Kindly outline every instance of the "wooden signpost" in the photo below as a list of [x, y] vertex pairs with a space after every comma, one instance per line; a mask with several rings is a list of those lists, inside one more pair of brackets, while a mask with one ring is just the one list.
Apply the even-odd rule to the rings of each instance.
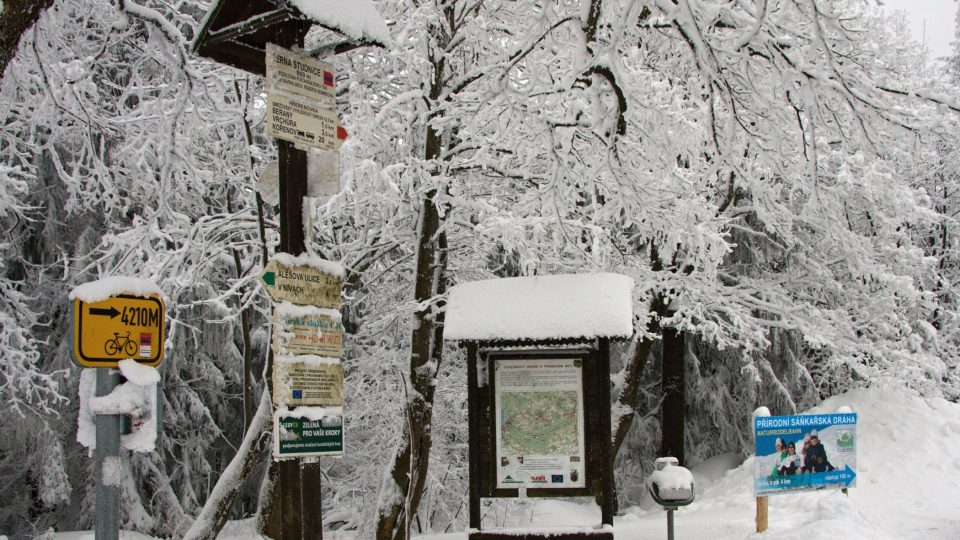
[[[347, 134], [336, 124], [336, 118], [319, 112], [320, 108], [334, 110], [335, 78], [328, 64], [283, 49], [304, 46], [305, 36], [316, 21], [306, 16], [290, 3], [267, 0], [215, 0], [194, 42], [195, 51], [205, 57], [260, 75], [266, 75], [272, 110], [289, 112], [284, 129], [278, 129], [280, 124], [272, 121], [271, 131], [278, 135], [279, 216], [280, 252], [298, 255], [306, 251], [303, 202], [308, 195], [306, 151], [295, 146], [294, 142], [316, 147], [338, 147], [337, 139], [342, 140]], [[269, 535], [278, 540], [322, 539], [321, 471], [318, 464], [286, 459], [271, 467], [271, 473], [279, 477], [270, 515], [279, 517], [265, 527]], [[282, 107], [282, 99], [292, 99], [300, 100], [297, 96], [313, 101], [307, 105], [317, 109], [319, 129], [307, 136], [308, 129], [298, 129], [300, 119]], [[342, 37], [339, 42], [330, 43], [329, 52], [336, 54], [369, 45], [386, 46], [382, 38], [363, 30], [360, 37]], [[326, 293], [308, 298], [327, 298], [321, 305], [335, 309], [339, 307], [339, 283], [328, 283]], [[268, 292], [286, 289], [278, 286], [285, 278], [275, 271], [276, 281], [266, 284]], [[328, 25], [327, 29], [342, 35], [342, 28]], [[332, 119], [334, 137], [329, 136]], [[313, 284], [303, 283], [304, 288], [312, 288]], [[306, 109], [308, 118], [314, 112]]]

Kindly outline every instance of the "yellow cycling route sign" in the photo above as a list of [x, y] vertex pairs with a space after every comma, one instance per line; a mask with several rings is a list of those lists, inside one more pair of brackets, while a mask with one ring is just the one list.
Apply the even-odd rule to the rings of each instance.
[[121, 294], [99, 302], [89, 303], [74, 299], [74, 356], [78, 364], [85, 367], [116, 367], [119, 360], [132, 359], [147, 366], [158, 366], [162, 361], [164, 346], [165, 306], [159, 296], [154, 294], [147, 297]]

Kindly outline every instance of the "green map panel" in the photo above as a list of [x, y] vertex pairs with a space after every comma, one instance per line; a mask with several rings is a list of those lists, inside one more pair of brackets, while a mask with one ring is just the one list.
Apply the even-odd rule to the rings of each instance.
[[579, 455], [578, 418], [578, 393], [574, 391], [551, 391], [549, 392], [505, 392], [500, 395], [501, 429], [501, 454], [506, 455]]

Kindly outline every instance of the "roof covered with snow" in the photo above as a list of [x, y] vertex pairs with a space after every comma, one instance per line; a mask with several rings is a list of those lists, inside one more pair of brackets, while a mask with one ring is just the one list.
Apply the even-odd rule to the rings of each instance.
[[385, 46], [391, 42], [387, 25], [370, 0], [290, 0], [290, 3], [306, 16], [325, 27], [335, 30], [354, 40], [381, 44]]
[[633, 280], [625, 275], [607, 273], [508, 278], [487, 280], [461, 284], [451, 288], [446, 313], [444, 340], [534, 340], [609, 337], [629, 337], [633, 332], [632, 292]]

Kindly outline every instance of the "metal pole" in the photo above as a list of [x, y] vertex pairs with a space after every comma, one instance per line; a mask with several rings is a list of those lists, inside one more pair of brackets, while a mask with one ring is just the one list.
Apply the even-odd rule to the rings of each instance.
[[672, 508], [667, 508], [667, 522], [668, 536], [668, 540], [674, 540], [674, 515], [673, 517], [674, 509]]
[[[120, 438], [120, 415], [97, 415], [96, 420], [95, 483], [95, 540], [119, 540], [119, 497], [122, 468], [119, 454]], [[96, 397], [109, 395], [119, 383], [119, 371], [112, 368], [96, 368]]]

